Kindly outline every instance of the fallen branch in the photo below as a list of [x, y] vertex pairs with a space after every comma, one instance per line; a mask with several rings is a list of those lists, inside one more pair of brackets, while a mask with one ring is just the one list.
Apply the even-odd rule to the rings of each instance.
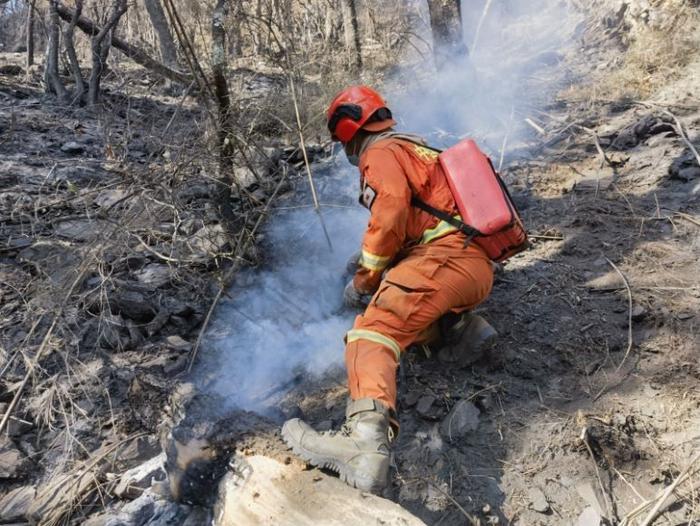
[[625, 362], [633, 346], [632, 316], [633, 305], [632, 292], [628, 281], [626, 277], [614, 263], [605, 256], [605, 260], [609, 263], [622, 279], [626, 288], [628, 295], [628, 344], [622, 360], [615, 371], [619, 371]]
[[691, 460], [687, 466], [681, 472], [672, 484], [671, 484], [662, 492], [652, 499], [648, 504], [655, 501], [656, 503], [644, 520], [639, 526], [649, 526], [656, 516], [663, 505], [671, 494], [683, 480], [687, 478], [690, 470], [699, 459], [700, 461], [700, 452], [698, 452]]
[[[138, 64], [166, 78], [184, 85], [188, 85], [191, 81], [190, 77], [178, 71], [174, 70], [152, 58], [143, 50], [130, 44], [117, 36], [113, 36], [111, 42], [112, 46], [119, 50]], [[100, 33], [102, 29], [91, 20], [81, 15], [77, 20], [76, 25], [79, 29], [91, 37]], [[56, 9], [60, 18], [67, 22], [71, 23], [74, 16], [74, 10], [67, 7], [59, 2]]]
[[678, 134], [683, 141], [693, 154], [694, 155], [699, 166], [700, 166], [700, 154], [690, 140], [683, 125], [676, 115], [665, 107], [655, 104], [642, 101], [634, 101], [637, 104], [656, 109], [673, 119], [675, 123], [675, 127]]

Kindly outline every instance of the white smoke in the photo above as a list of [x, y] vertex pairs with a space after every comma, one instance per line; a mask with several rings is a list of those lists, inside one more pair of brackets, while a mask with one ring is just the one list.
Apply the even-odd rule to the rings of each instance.
[[[322, 203], [338, 205], [323, 208], [323, 215], [335, 249], [330, 252], [316, 213], [312, 208], [277, 209], [267, 223], [265, 247], [266, 261], [261, 269], [242, 271], [230, 291], [231, 298], [219, 307], [213, 329], [209, 334], [209, 347], [216, 353], [215, 390], [229, 397], [233, 403], [245, 409], [262, 411], [277, 398], [273, 394], [284, 390], [302, 371], [319, 374], [343, 362], [343, 336], [352, 324], [355, 313], [342, 309], [342, 294], [346, 259], [359, 248], [368, 214], [357, 202], [359, 184], [357, 170], [346, 163], [341, 153], [338, 161], [314, 165]], [[406, 68], [384, 87], [401, 130], [423, 134], [437, 145], [446, 146], [467, 135], [477, 139], [489, 153], [497, 155], [508, 132], [510, 146], [524, 133], [524, 118], [531, 116], [532, 109], [542, 105], [561, 79], [560, 54], [570, 41], [577, 19], [558, 1], [535, 0], [526, 2], [494, 0], [481, 28], [479, 39], [468, 60], [452, 63], [436, 76], [430, 58], [418, 67]], [[483, 12], [483, 5], [464, 1], [463, 11], [465, 20], [465, 41], [472, 48], [474, 28]], [[298, 205], [300, 196], [309, 204], [311, 197], [301, 195], [291, 204]]]
[[[231, 298], [220, 306], [209, 343], [217, 349], [220, 371], [213, 386], [216, 391], [229, 397], [237, 406], [251, 410], [264, 410], [299, 373], [319, 374], [343, 362], [344, 350], [343, 337], [351, 327], [355, 314], [343, 308], [342, 294], [346, 278], [345, 269], [347, 260], [359, 247], [367, 216], [366, 211], [357, 204], [357, 171], [342, 158], [315, 165], [315, 176], [323, 206], [323, 219], [332, 239], [333, 251], [329, 248], [317, 214], [312, 207], [297, 208], [299, 199], [281, 204], [269, 221], [264, 242], [266, 259], [262, 269], [242, 271], [230, 290]], [[296, 184], [302, 189], [306, 183], [302, 180]]]

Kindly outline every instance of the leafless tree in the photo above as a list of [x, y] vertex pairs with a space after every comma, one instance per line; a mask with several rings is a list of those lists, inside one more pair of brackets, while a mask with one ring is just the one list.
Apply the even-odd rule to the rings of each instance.
[[353, 61], [352, 66], [356, 72], [362, 67], [362, 58], [360, 38], [357, 17], [357, 13], [355, 0], [341, 0], [345, 43], [346, 48], [351, 55]]
[[428, 4], [433, 41], [433, 50], [436, 66], [441, 69], [451, 57], [467, 55], [468, 51], [463, 39], [460, 4], [460, 0], [428, 0]]
[[[193, 80], [186, 75], [165, 65], [149, 56], [147, 52], [140, 48], [131, 44], [123, 39], [112, 34], [111, 40], [111, 44], [117, 49], [138, 64], [164, 77], [187, 86]], [[84, 16], [80, 16], [77, 21], [77, 27], [89, 36], [96, 35], [102, 31], [99, 25]], [[57, 9], [59, 15], [64, 21], [71, 22], [75, 10], [73, 10], [59, 3]]]
[[54, 93], [60, 100], [65, 102], [67, 99], [67, 93], [59, 74], [58, 65], [60, 38], [60, 22], [57, 10], [58, 0], [49, 0], [49, 21], [45, 71], [44, 75], [45, 89], [47, 93]]
[[92, 69], [89, 81], [88, 94], [88, 100], [89, 104], [94, 105], [98, 103], [99, 95], [100, 83], [112, 43], [112, 34], [122, 16], [127, 10], [127, 0], [113, 0], [111, 12], [106, 24], [102, 28], [98, 34], [92, 37], [91, 44]]
[[161, 56], [163, 63], [172, 68], [177, 68], [177, 51], [172, 34], [169, 27], [167, 19], [160, 0], [143, 0], [153, 27], [157, 34]]
[[212, 16], [212, 24], [211, 29], [212, 41], [211, 64], [215, 96], [218, 107], [218, 121], [217, 125], [219, 154], [219, 176], [220, 180], [218, 196], [218, 203], [220, 215], [227, 226], [226, 230], [230, 232], [230, 228], [233, 217], [233, 212], [231, 206], [231, 189], [232, 183], [234, 146], [232, 134], [233, 122], [232, 104], [227, 79], [227, 59], [226, 30], [224, 24], [228, 6], [226, 0], [217, 0]]
[[64, 46], [73, 75], [75, 86], [71, 98], [73, 102], [81, 102], [83, 96], [85, 92], [85, 84], [82, 75], [74, 44], [74, 29], [81, 15], [83, 7], [83, 0], [75, 0], [75, 10], [72, 18], [64, 30], [63, 35]]
[[27, 69], [34, 64], [34, 36], [35, 14], [35, 8], [36, 0], [32, 0], [28, 2], [26, 26], [26, 63]]

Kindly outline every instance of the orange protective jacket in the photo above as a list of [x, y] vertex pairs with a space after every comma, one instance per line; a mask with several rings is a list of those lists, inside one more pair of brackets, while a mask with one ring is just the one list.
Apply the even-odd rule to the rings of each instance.
[[397, 138], [386, 138], [372, 144], [363, 152], [360, 159], [361, 187], [360, 201], [371, 213], [368, 226], [363, 239], [359, 268], [352, 282], [359, 293], [374, 293], [378, 287], [384, 270], [405, 255], [406, 250], [417, 244], [426, 243], [456, 231], [455, 227], [411, 205], [412, 196], [416, 196], [432, 206], [458, 218], [457, 208], [438, 160], [436, 151], [421, 145]]

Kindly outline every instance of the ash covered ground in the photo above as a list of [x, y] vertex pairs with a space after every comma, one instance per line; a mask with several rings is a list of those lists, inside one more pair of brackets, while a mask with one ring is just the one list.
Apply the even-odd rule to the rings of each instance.
[[[134, 73], [129, 94], [120, 92], [118, 78], [108, 79], [107, 113], [55, 106], [40, 91], [38, 77], [0, 76], [0, 197], [3, 414], [7, 412], [42, 342], [33, 338], [33, 325], [46, 330], [57, 311], [54, 300], [91, 263], [76, 304], [66, 305], [40, 371], [33, 373], [0, 445], [0, 516], [7, 522], [97, 524], [208, 524], [217, 489], [197, 482], [237, 472], [229, 457], [264, 456], [287, 464], [295, 475], [261, 495], [296, 496], [299, 509], [314, 502], [314, 490], [328, 483], [328, 474], [307, 469], [286, 450], [277, 433], [280, 420], [300, 415], [320, 429], [342, 424], [346, 393], [342, 365], [342, 337], [354, 315], [340, 308], [345, 260], [358, 244], [366, 216], [355, 202], [356, 175], [324, 145], [309, 147], [322, 204], [334, 251], [329, 251], [310, 201], [302, 161], [296, 149], [270, 140], [269, 157], [290, 167], [287, 183], [278, 189], [280, 171], [271, 170], [248, 188], [252, 200], [239, 203], [246, 237], [254, 226], [247, 216], [264, 212], [266, 221], [240, 256], [242, 268], [214, 311], [212, 322], [195, 356], [193, 350], [221, 281], [220, 264], [230, 255], [208, 204], [215, 194], [209, 152], [198, 149], [191, 124], [205, 121], [201, 109], [176, 97], [154, 96], [149, 81]], [[643, 74], [632, 68], [635, 48], [624, 40], [662, 21], [600, 2], [576, 27], [568, 47], [536, 53], [536, 68], [523, 71], [533, 97], [516, 99], [520, 84], [500, 89], [498, 108], [457, 120], [456, 128], [470, 129], [498, 163], [504, 149], [502, 171], [533, 237], [533, 248], [509, 262], [498, 275], [491, 298], [477, 310], [499, 331], [499, 341], [487, 358], [458, 370], [417, 349], [408, 352], [400, 371], [400, 433], [396, 447], [393, 485], [385, 496], [427, 524], [640, 524], [672, 481], [682, 479], [653, 524], [692, 524], [697, 521], [698, 402], [700, 170], [693, 150], [700, 130], [698, 60], [694, 54], [672, 74], [651, 71], [647, 55]], [[460, 135], [449, 127], [434, 129], [406, 120], [401, 127], [426, 133], [434, 143], [448, 144]], [[399, 96], [402, 80], [427, 73], [408, 69], [394, 75], [399, 114], [416, 95]], [[645, 94], [641, 101], [615, 92], [631, 82]], [[172, 140], [160, 134], [174, 114]], [[3, 53], [2, 61], [20, 63], [20, 55]], [[651, 47], [661, 53], [670, 39], [664, 38]], [[484, 126], [489, 116], [497, 116], [498, 126]], [[365, 497], [349, 492], [347, 502]]]

